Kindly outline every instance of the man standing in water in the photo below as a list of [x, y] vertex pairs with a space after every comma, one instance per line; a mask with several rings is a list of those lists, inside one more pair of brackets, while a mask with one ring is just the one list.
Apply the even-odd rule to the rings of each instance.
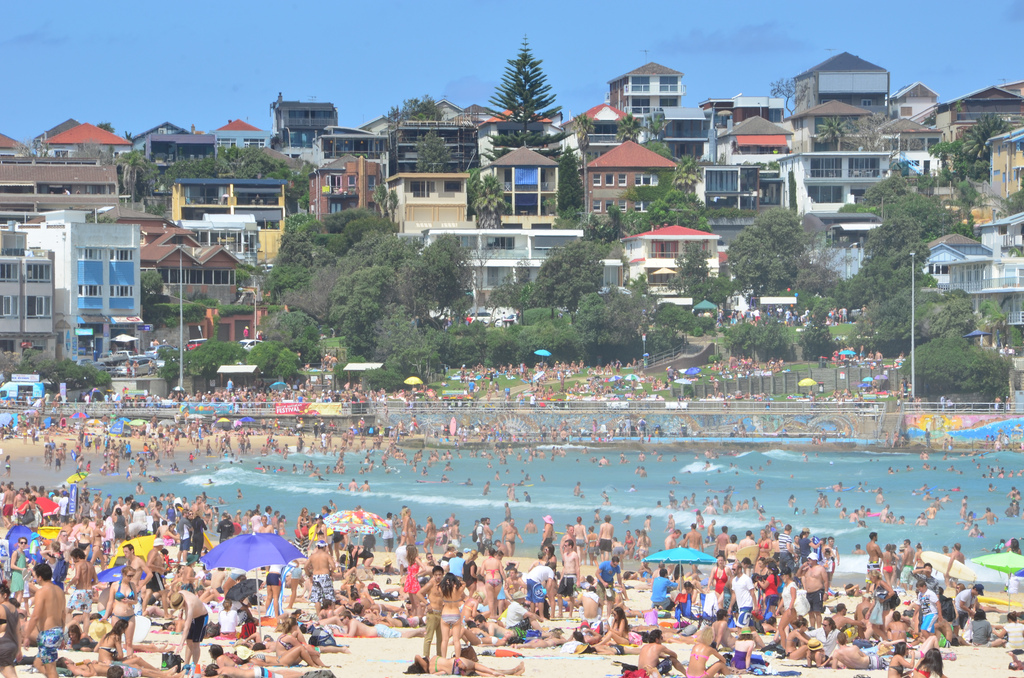
[[33, 613], [26, 626], [23, 639], [23, 646], [28, 647], [32, 631], [38, 631], [38, 654], [32, 665], [48, 678], [57, 678], [56, 663], [58, 656], [58, 650], [64, 643], [65, 605], [64, 593], [52, 582], [52, 569], [47, 563], [36, 564], [33, 570], [41, 585], [33, 597], [34, 604]]

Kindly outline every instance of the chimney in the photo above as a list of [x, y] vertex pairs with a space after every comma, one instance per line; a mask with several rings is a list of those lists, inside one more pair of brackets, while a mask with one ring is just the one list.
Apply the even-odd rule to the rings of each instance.
[[191, 126], [191, 134], [195, 134], [196, 131], [195, 126], [193, 123]]

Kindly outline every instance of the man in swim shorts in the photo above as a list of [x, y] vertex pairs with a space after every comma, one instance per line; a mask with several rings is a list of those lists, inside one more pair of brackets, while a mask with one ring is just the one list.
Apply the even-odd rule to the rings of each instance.
[[323, 601], [337, 602], [337, 600], [333, 586], [334, 561], [326, 550], [327, 543], [320, 539], [316, 544], [316, 548], [310, 556], [306, 566], [307, 572], [311, 579], [312, 585], [308, 600], [315, 605], [315, 609], [319, 613]]
[[206, 607], [195, 594], [187, 591], [179, 591], [170, 596], [169, 603], [172, 610], [184, 610], [184, 630], [176, 651], [180, 654], [187, 643], [187, 651], [183, 658], [186, 664], [197, 664], [200, 658], [200, 644], [205, 638], [206, 627], [209, 619]]
[[23, 632], [24, 644], [27, 647], [32, 630], [38, 631], [38, 654], [32, 665], [48, 678], [57, 678], [56, 662], [58, 658], [58, 650], [65, 645], [66, 637], [64, 631], [66, 611], [64, 593], [52, 581], [52, 569], [47, 563], [39, 563], [32, 569], [41, 584], [33, 599], [34, 603], [33, 612]]

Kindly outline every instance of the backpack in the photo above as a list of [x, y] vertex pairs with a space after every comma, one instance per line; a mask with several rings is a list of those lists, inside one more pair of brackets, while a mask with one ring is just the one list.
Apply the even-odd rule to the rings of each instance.
[[939, 599], [942, 618], [947, 622], [952, 623], [957, 617], [953, 600], [951, 598], [944, 596], [940, 596]]

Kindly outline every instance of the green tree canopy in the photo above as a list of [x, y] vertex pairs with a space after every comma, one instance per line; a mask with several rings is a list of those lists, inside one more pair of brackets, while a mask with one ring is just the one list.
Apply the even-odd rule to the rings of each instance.
[[225, 342], [211, 339], [195, 349], [184, 353], [184, 373], [205, 382], [216, 378], [218, 368], [224, 365], [244, 364], [248, 354], [237, 342]]
[[276, 341], [265, 341], [255, 345], [250, 351], [247, 359], [248, 363], [257, 365], [260, 373], [263, 377], [273, 378], [283, 380], [292, 378], [299, 373], [300, 364], [298, 355], [285, 347], [283, 343]]
[[551, 134], [529, 130], [530, 125], [552, 119], [561, 111], [561, 107], [555, 105], [555, 97], [541, 67], [542, 61], [534, 56], [525, 37], [516, 58], [508, 60], [504, 75], [490, 102], [493, 108], [492, 114], [502, 120], [518, 123], [521, 129], [513, 133], [500, 134], [492, 138], [493, 148], [492, 159], [499, 157], [512, 148], [525, 146], [547, 155], [557, 155], [557, 151], [546, 148], [564, 138], [569, 133]]
[[795, 285], [798, 272], [797, 262], [807, 246], [807, 239], [799, 218], [794, 212], [779, 207], [758, 213], [753, 223], [740, 232], [729, 248], [730, 268], [734, 276], [737, 290], [750, 293], [756, 297], [784, 292]]
[[557, 204], [558, 214], [573, 217], [584, 209], [585, 194], [580, 173], [579, 157], [571, 148], [563, 152], [559, 158]]
[[551, 251], [538, 273], [534, 288], [534, 300], [538, 305], [552, 308], [563, 308], [574, 315], [584, 294], [599, 291], [603, 278], [603, 267], [600, 248], [591, 241], [582, 240], [572, 242]]
[[435, 130], [430, 130], [416, 143], [417, 162], [415, 171], [423, 173], [443, 173], [448, 171], [451, 160], [451, 154], [443, 139], [439, 136]]
[[707, 232], [711, 231], [707, 221], [707, 209], [703, 202], [693, 193], [687, 193], [674, 189], [670, 189], [650, 206], [647, 212], [649, 223], [653, 229], [666, 225], [677, 225]]

